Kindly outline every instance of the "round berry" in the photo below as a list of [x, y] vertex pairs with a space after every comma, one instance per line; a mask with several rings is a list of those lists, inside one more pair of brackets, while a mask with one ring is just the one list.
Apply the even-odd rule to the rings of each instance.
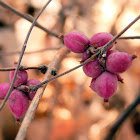
[[4, 99], [10, 87], [10, 83], [2, 83], [4, 84], [0, 84], [0, 99]]
[[104, 72], [98, 77], [97, 78], [95, 82], [95, 89], [99, 96], [100, 96], [107, 100], [114, 94], [117, 88], [117, 82], [118, 80], [116, 75], [109, 72]]
[[[16, 87], [23, 84], [26, 84], [28, 77], [28, 75], [26, 71], [24, 70], [22, 71], [18, 71], [16, 79], [14, 85]], [[12, 72], [11, 70], [9, 74], [10, 82], [12, 82], [14, 76], [15, 70], [12, 70]]]
[[94, 91], [96, 92], [95, 85], [96, 78], [93, 78], [91, 81], [90, 88]]
[[86, 75], [90, 77], [95, 78], [99, 76], [103, 71], [102, 67], [101, 67], [99, 62], [97, 58], [96, 58], [92, 61], [91, 61], [83, 66], [83, 70]]
[[130, 66], [132, 62], [133, 58], [128, 54], [124, 52], [115, 52], [111, 54], [107, 57], [106, 66], [107, 70], [113, 73], [121, 73], [127, 70]]
[[11, 94], [8, 100], [8, 105], [12, 113], [16, 119], [17, 121], [24, 115], [25, 115], [26, 112], [29, 106], [29, 101], [27, 96], [22, 92], [18, 90], [13, 90], [11, 93]]
[[83, 34], [84, 33], [78, 32], [74, 31], [76, 32], [71, 32], [63, 36], [64, 42], [64, 43], [68, 49], [72, 51], [72, 52], [79, 53], [84, 53], [88, 46], [89, 42], [89, 41], [88, 37]]
[[[109, 33], [103, 32], [99, 33], [98, 33], [94, 35], [93, 35], [89, 41], [90, 46], [94, 47], [95, 48], [101, 47], [108, 43], [112, 38], [113, 40], [113, 36]], [[108, 50], [112, 48], [114, 44], [114, 42], [108, 49]]]

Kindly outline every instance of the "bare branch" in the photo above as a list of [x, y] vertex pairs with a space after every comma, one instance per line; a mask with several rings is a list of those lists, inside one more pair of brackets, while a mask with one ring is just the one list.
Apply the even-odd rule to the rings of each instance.
[[[50, 50], [49, 51], [55, 50], [59, 50], [62, 46], [60, 46], [58, 47], [47, 48], [35, 51], [27, 52], [24, 53], [24, 55], [27, 55], [35, 53], [40, 53], [46, 51]], [[1, 57], [2, 55], [6, 56], [5, 55], [7, 56], [19, 54], [22, 53], [20, 51], [16, 51], [14, 52], [2, 52], [0, 53]]]
[[140, 102], [140, 90], [137, 96], [131, 105], [127, 107], [127, 108], [120, 117], [114, 124], [111, 128], [109, 132], [110, 132], [106, 138], [104, 139], [107, 140], [112, 140], [113, 138], [113, 137], [117, 131], [120, 126], [121, 124], [122, 126], [122, 124], [130, 114], [137, 106]]
[[[27, 20], [32, 23], [33, 22], [33, 18], [31, 16], [23, 14], [18, 11], [12, 7], [0, 0], [0, 5], [5, 8], [9, 10], [19, 16]], [[43, 30], [49, 34], [58, 38], [59, 35], [53, 32], [52, 32], [44, 27], [38, 23], [36, 21], [35, 26], [36, 26]]]
[[111, 40], [103, 47], [102, 54], [104, 54], [110, 46], [112, 44], [126, 31], [127, 30], [138, 20], [140, 19], [140, 15], [139, 15], [127, 26], [118, 34]]
[[[24, 140], [26, 133], [27, 130], [29, 126], [31, 121], [33, 118], [35, 112], [39, 103], [40, 99], [42, 96], [46, 86], [48, 85], [43, 85], [45, 86], [40, 87], [37, 92], [30, 105], [28, 110], [22, 123], [18, 133], [15, 140]], [[59, 67], [58, 66], [64, 57], [69, 51], [65, 48], [61, 48], [60, 50], [48, 66], [48, 70], [45, 76], [44, 75], [44, 79], [43, 81], [49, 78], [51, 74], [51, 72], [55, 67]]]
[[107, 50], [110, 46], [112, 44], [127, 30], [128, 29], [140, 18], [140, 15], [137, 17], [126, 27], [118, 34], [111, 40], [102, 48], [97, 49], [97, 52], [90, 58], [86, 60], [86, 61], [79, 65], [61, 74], [57, 75], [50, 79], [48, 79], [45, 81], [35, 86], [32, 90], [36, 90], [37, 89], [44, 84], [48, 83], [49, 82], [62, 76], [73, 71], [82, 66], [86, 64], [92, 60], [96, 57], [98, 56], [96, 55], [101, 55], [101, 58], [103, 54], [106, 53]]
[[14, 75], [11, 85], [7, 94], [5, 98], [0, 107], [0, 111], [1, 111], [9, 97], [14, 85], [14, 83], [16, 79], [16, 78], [20, 65], [22, 59], [25, 51], [28, 40], [32, 30], [37, 20], [43, 11], [46, 7], [51, 1], [52, 0], [49, 0], [43, 7], [35, 18], [29, 30], [23, 45], [22, 49], [18, 62]]
[[118, 38], [122, 40], [123, 39], [140, 39], [140, 36], [132, 36], [128, 37], [122, 37]]

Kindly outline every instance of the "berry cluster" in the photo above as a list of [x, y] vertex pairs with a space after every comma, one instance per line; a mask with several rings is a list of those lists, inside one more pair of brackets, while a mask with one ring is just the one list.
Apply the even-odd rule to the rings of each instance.
[[[32, 100], [35, 95], [36, 91], [34, 92], [30, 92], [30, 86], [36, 85], [40, 83], [40, 81], [36, 79], [32, 79], [28, 80], [28, 74], [26, 70], [21, 70], [23, 71], [18, 71], [18, 73], [15, 81], [13, 90], [12, 91], [8, 100], [8, 105], [12, 113], [17, 121], [20, 121], [20, 119], [26, 112], [29, 106], [29, 100]], [[2, 101], [5, 97], [10, 87], [10, 83], [2, 83], [4, 84], [0, 84], [0, 98]], [[13, 71], [10, 71], [9, 76], [10, 82], [12, 82], [14, 76], [15, 70], [11, 70]]]
[[[99, 96], [103, 97], [105, 102], [107, 102], [110, 97], [116, 92], [117, 86], [117, 82], [119, 81], [123, 83], [123, 80], [119, 74], [127, 70], [130, 66], [132, 62], [132, 60], [137, 56], [133, 55], [130, 56], [130, 55], [124, 52], [119, 52], [116, 50], [111, 50], [114, 44], [112, 44], [108, 49], [105, 56], [102, 56], [102, 58], [98, 57], [98, 56], [93, 60], [83, 66], [83, 70], [86, 75], [92, 78], [91, 82], [90, 87], [93, 91], [97, 92]], [[103, 32], [95, 34], [95, 35], [90, 38], [89, 40], [87, 36], [86, 36], [80, 32], [71, 32], [63, 36], [64, 42], [64, 43], [69, 50], [76, 53], [82, 53], [82, 58], [81, 62], [83, 62], [92, 56], [95, 52], [106, 44], [111, 40], [114, 38], [111, 34]]]

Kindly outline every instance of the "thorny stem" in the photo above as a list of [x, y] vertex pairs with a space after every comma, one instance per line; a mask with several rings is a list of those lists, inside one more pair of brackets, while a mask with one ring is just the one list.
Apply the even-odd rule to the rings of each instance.
[[127, 30], [140, 18], [140, 15], [137, 17], [126, 27], [118, 34], [111, 40], [102, 48], [97, 50], [97, 52], [90, 58], [86, 60], [86, 61], [79, 65], [65, 72], [53, 77], [54, 78], [48, 79], [45, 81], [37, 85], [32, 89], [33, 91], [37, 89], [43, 85], [49, 82], [62, 76], [73, 71], [82, 66], [86, 64], [92, 60], [96, 57], [97, 57], [98, 54], [100, 58], [101, 56], [102, 58], [103, 54], [105, 54], [107, 50], [110, 46], [111, 45], [126, 31]]
[[125, 111], [125, 113], [124, 111], [121, 117], [120, 115], [120, 117], [114, 124], [111, 128], [109, 132], [109, 133], [105, 139], [106, 140], [112, 140], [113, 138], [113, 137], [117, 131], [120, 126], [126, 119], [134, 109], [134, 107], [135, 109], [137, 105], [140, 104], [140, 89], [139, 92], [137, 96], [131, 105], [129, 105]]
[[28, 40], [32, 30], [37, 20], [41, 14], [47, 6], [52, 0], [49, 0], [43, 7], [35, 18], [29, 30], [23, 45], [21, 53], [19, 59], [16, 69], [14, 75], [11, 85], [7, 94], [5, 98], [0, 107], [0, 111], [1, 111], [9, 97], [14, 85], [14, 83], [16, 79], [16, 78], [20, 65], [22, 59], [25, 51]]
[[[0, 0], [0, 5], [5, 8], [8, 9], [17, 15], [27, 20], [32, 23], [33, 22], [33, 18], [32, 17], [21, 13], [12, 7]], [[49, 34], [54, 36], [58, 38], [59, 35], [53, 32], [52, 32], [44, 27], [38, 23], [35, 23], [35, 27], [36, 26], [43, 30]]]

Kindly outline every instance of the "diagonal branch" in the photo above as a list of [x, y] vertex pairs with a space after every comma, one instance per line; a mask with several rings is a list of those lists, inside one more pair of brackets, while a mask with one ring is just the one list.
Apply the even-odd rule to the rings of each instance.
[[[24, 119], [22, 123], [18, 133], [15, 140], [24, 140], [26, 133], [27, 130], [33, 117], [39, 103], [40, 99], [42, 96], [46, 86], [48, 85], [46, 85], [41, 87], [40, 87], [37, 92], [30, 105], [28, 111], [27, 111]], [[69, 51], [65, 48], [61, 48], [57, 54], [53, 59], [49, 65], [48, 66], [48, 70], [45, 76], [44, 75], [44, 80], [48, 79], [51, 75], [51, 72], [53, 68], [58, 67], [58, 66], [61, 62], [62, 60]]]
[[120, 40], [125, 39], [140, 39], [140, 36], [131, 36], [129, 37], [121, 37], [119, 38]]
[[140, 105], [140, 90], [137, 96], [131, 105], [129, 106], [128, 107], [125, 111], [126, 112], [123, 112], [122, 116], [117, 120], [111, 128], [109, 132], [109, 133], [105, 139], [106, 140], [112, 140], [113, 138], [113, 137], [122, 123], [123, 123], [130, 114], [137, 106], [139, 103]]
[[[5, 8], [10, 10], [10, 11], [23, 18], [27, 20], [32, 23], [33, 22], [33, 18], [32, 17], [21, 13], [15, 9], [4, 2], [0, 0], [0, 5]], [[36, 21], [35, 26], [36, 26], [43, 30], [49, 34], [58, 38], [59, 35], [53, 32], [52, 32], [44, 27], [38, 23]]]
[[138, 20], [140, 19], [140, 15], [137, 17], [127, 26], [118, 34], [103, 47], [97, 50], [97, 52], [91, 57], [85, 61], [81, 64], [65, 72], [55, 76], [53, 77], [54, 78], [48, 79], [45, 81], [35, 86], [32, 90], [36, 90], [37, 89], [43, 85], [47, 83], [60, 77], [68, 73], [73, 71], [74, 70], [75, 70], [80, 67], [86, 64], [92, 60], [98, 55], [101, 55], [101, 58], [103, 54], [106, 53], [107, 50], [110, 46], [111, 45], [126, 31], [127, 30]]
[[23, 45], [22, 49], [18, 62], [14, 75], [11, 85], [7, 94], [5, 98], [0, 107], [0, 111], [1, 111], [9, 97], [11, 92], [13, 89], [14, 83], [16, 79], [17, 74], [21, 63], [21, 61], [23, 57], [26, 47], [29, 37], [34, 26], [37, 20], [41, 14], [51, 1], [52, 0], [49, 0], [43, 7], [35, 18], [29, 30]]

